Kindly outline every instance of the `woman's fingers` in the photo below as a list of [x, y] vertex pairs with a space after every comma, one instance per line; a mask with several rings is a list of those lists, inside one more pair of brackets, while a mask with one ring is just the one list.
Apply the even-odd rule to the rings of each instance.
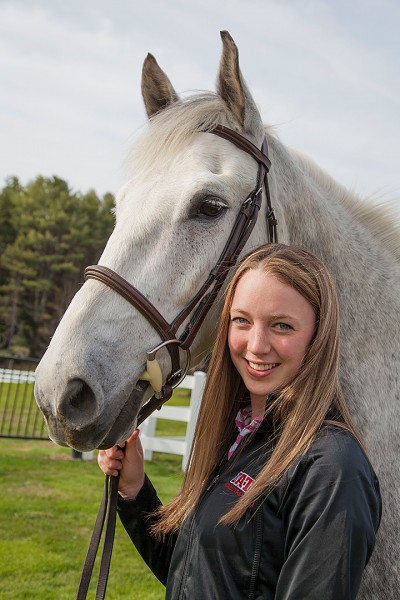
[[[111, 448], [104, 450], [98, 452], [105, 453], [108, 458], [121, 460], [124, 456], [124, 452], [122, 448], [122, 444], [120, 447], [116, 445]], [[125, 445], [125, 441], [123, 444]]]
[[98, 465], [105, 475], [113, 476], [117, 476], [122, 467], [122, 463], [121, 460], [124, 456], [123, 452], [119, 451], [114, 452], [110, 453], [106, 450], [100, 450], [98, 454]]
[[99, 450], [98, 457], [98, 465], [105, 475], [116, 476], [121, 472], [120, 485], [120, 489], [126, 489], [130, 491], [139, 489], [143, 483], [144, 479], [143, 449], [139, 437], [139, 431], [137, 428], [128, 439], [128, 440], [105, 450]]
[[143, 452], [141, 442], [139, 436], [139, 431], [140, 430], [136, 429], [129, 438], [126, 443], [125, 448], [125, 455], [128, 462], [139, 462], [139, 463], [143, 461]]

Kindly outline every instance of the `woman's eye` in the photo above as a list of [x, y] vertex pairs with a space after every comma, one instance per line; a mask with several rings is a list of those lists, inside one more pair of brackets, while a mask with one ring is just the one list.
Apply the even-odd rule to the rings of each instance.
[[293, 329], [289, 324], [285, 323], [277, 323], [276, 326], [280, 331], [288, 331]]
[[249, 322], [243, 317], [233, 317], [232, 319], [231, 317], [231, 322], [233, 322], [240, 325], [241, 324], [246, 324]]
[[224, 203], [217, 199], [213, 198], [208, 198], [202, 202], [199, 206], [197, 210], [197, 215], [206, 217], [211, 218], [215, 218], [221, 215], [227, 207]]

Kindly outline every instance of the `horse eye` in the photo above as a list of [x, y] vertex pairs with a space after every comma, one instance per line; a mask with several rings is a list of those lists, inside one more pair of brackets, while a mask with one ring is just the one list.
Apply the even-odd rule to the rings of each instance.
[[212, 218], [218, 217], [227, 207], [223, 202], [214, 198], [209, 198], [203, 201], [199, 206], [197, 210], [197, 215], [200, 215]]

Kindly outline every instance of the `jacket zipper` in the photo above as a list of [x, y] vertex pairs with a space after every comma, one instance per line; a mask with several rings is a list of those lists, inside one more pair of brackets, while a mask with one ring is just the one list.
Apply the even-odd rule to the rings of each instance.
[[217, 474], [212, 480], [205, 490], [205, 492], [206, 492], [210, 491], [213, 486], [215, 485], [218, 480], [220, 476], [220, 474]]
[[261, 506], [256, 510], [255, 518], [256, 522], [255, 548], [252, 567], [251, 578], [249, 588], [249, 593], [248, 600], [254, 600], [256, 588], [256, 584], [258, 577], [261, 558], [261, 551], [263, 532], [263, 514]]

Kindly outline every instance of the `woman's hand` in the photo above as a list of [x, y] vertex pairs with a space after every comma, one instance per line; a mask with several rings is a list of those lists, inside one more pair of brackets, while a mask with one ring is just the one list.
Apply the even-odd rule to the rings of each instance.
[[144, 482], [144, 464], [143, 449], [139, 437], [139, 430], [136, 429], [127, 441], [111, 448], [106, 450], [100, 450], [98, 454], [98, 463], [101, 470], [107, 475], [112, 476], [117, 476], [120, 472], [119, 485], [119, 492], [123, 499], [134, 499], [142, 487]]

